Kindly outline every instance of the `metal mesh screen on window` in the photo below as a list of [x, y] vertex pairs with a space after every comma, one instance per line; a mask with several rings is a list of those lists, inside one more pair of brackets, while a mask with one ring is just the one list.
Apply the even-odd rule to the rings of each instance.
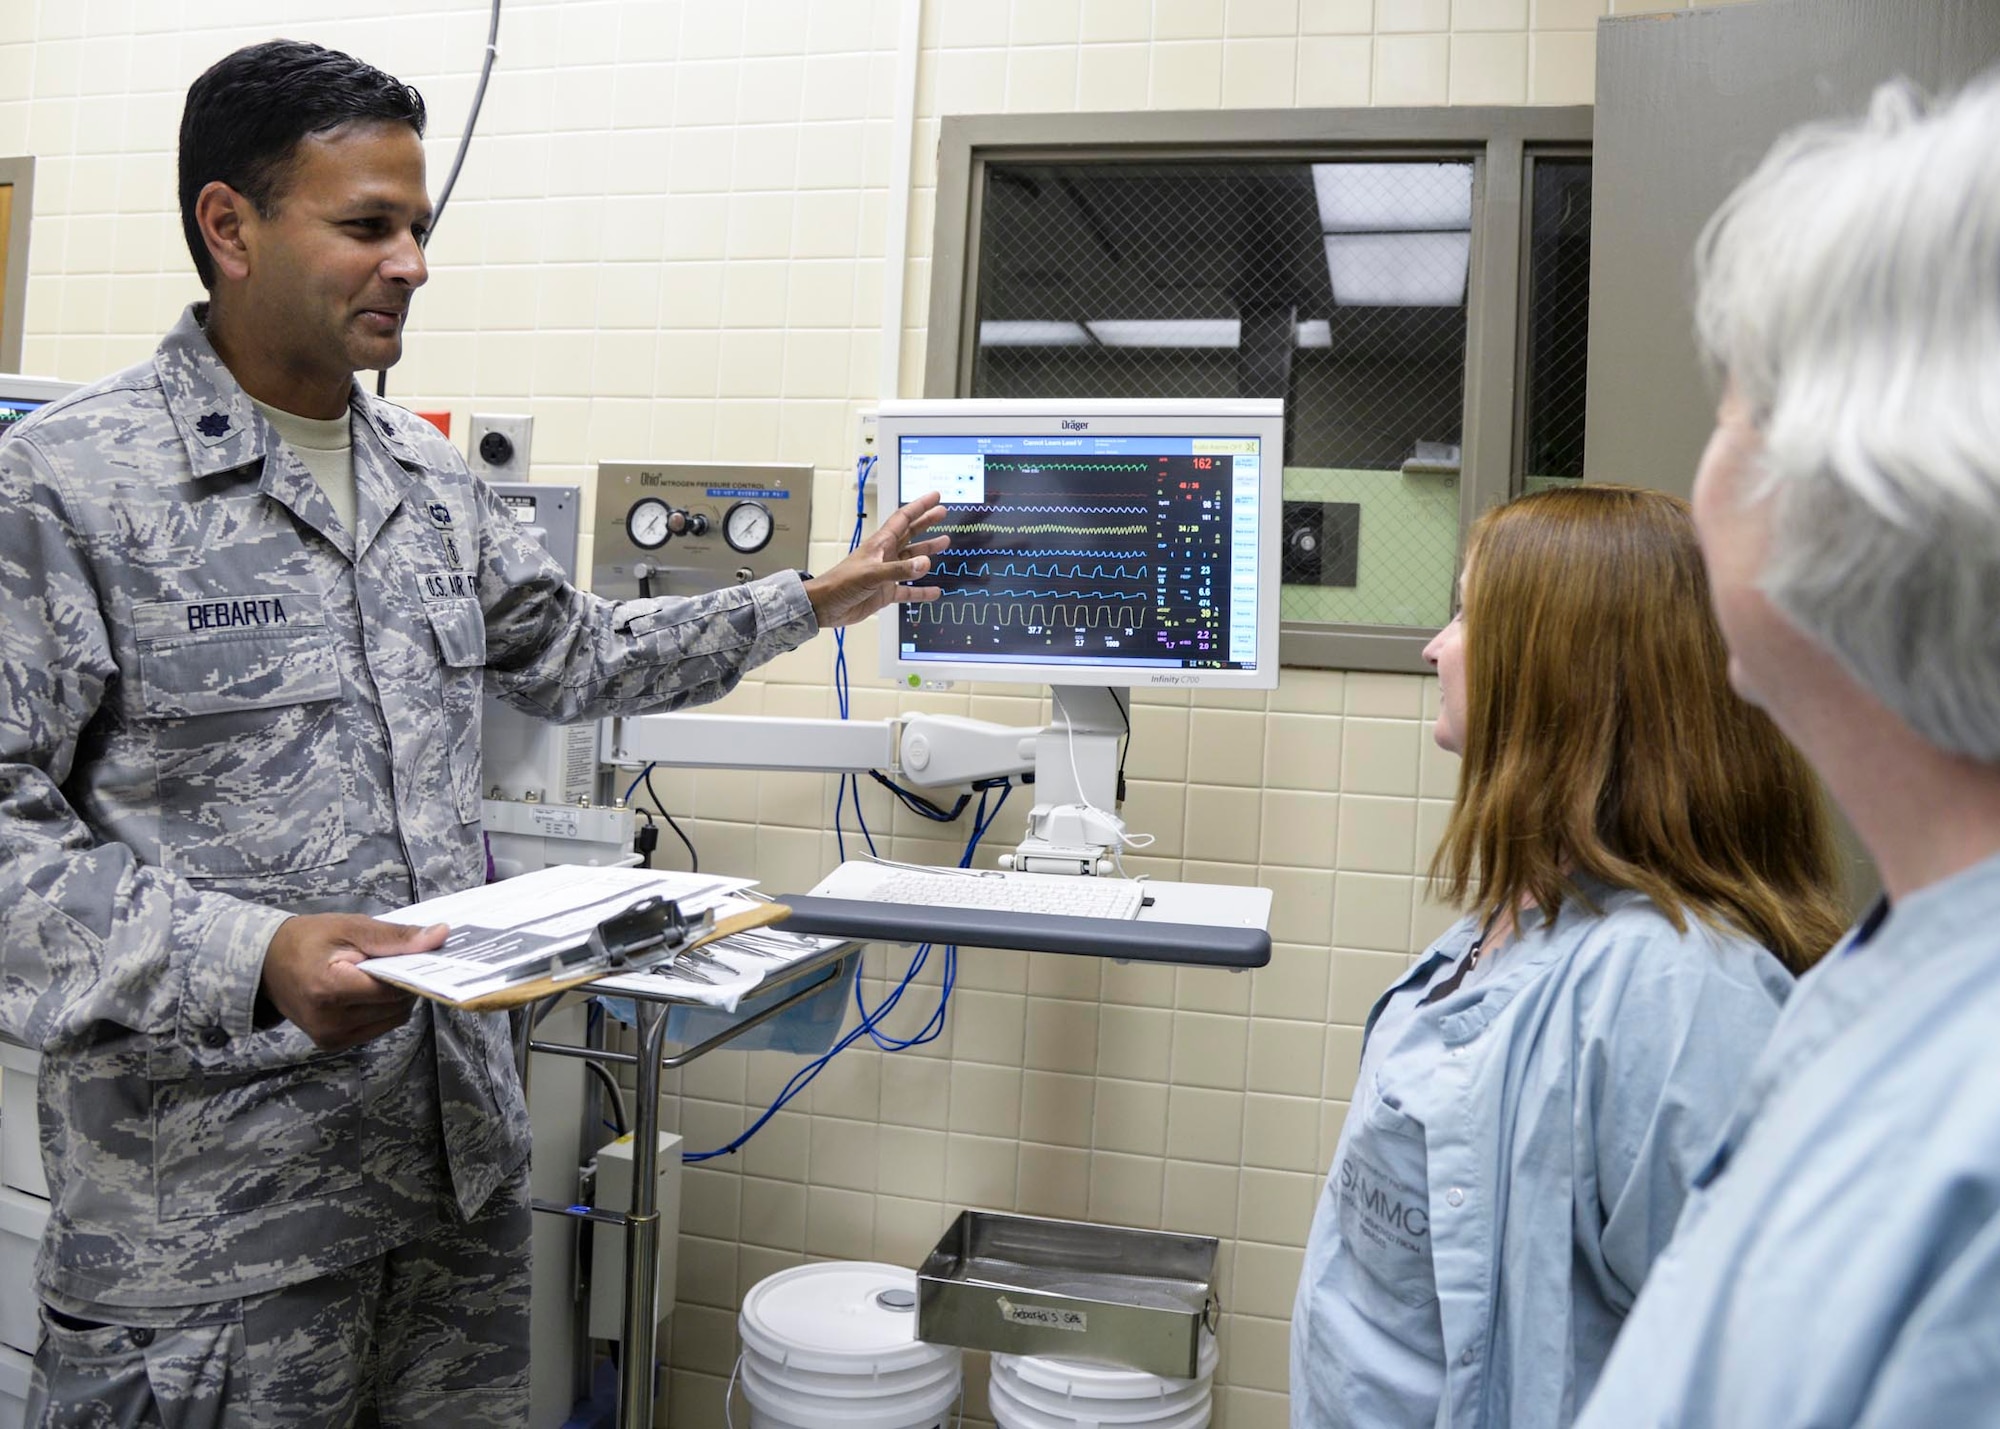
[[1525, 408], [1523, 460], [1524, 486], [1528, 491], [1583, 477], [1591, 205], [1591, 164], [1588, 159], [1536, 159], [1532, 167], [1530, 229], [1527, 259]]
[[982, 198], [971, 397], [1284, 397], [1286, 406], [1284, 618], [1317, 622], [1433, 626], [1447, 621], [1457, 545], [1473, 163], [1467, 161], [987, 164]]

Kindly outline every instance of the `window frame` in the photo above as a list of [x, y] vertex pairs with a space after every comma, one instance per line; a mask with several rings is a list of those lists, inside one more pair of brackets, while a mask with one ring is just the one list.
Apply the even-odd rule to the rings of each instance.
[[[940, 120], [923, 395], [938, 398], [962, 397], [969, 387], [975, 351], [980, 212], [988, 163], [1145, 161], [1473, 159], [1474, 213], [1468, 292], [1458, 563], [1466, 533], [1481, 510], [1509, 499], [1520, 487], [1523, 349], [1529, 166], [1533, 156], [1590, 151], [1591, 106], [1120, 112], [946, 116]], [[1435, 628], [1284, 621], [1281, 627], [1281, 665], [1365, 671], [1429, 673], [1421, 654]]]
[[[1594, 157], [1590, 143], [1538, 142], [1527, 146], [1522, 169], [1519, 241], [1520, 249], [1520, 286], [1516, 309], [1517, 315], [1525, 315], [1530, 299], [1531, 276], [1528, 267], [1534, 219], [1532, 204], [1534, 166], [1541, 161], [1590, 161], [1594, 186]], [[1516, 359], [1517, 384], [1513, 467], [1514, 482], [1510, 495], [1518, 495], [1524, 489], [1527, 469], [1528, 406], [1530, 395], [1527, 379], [1530, 336], [1526, 322], [1517, 322]]]

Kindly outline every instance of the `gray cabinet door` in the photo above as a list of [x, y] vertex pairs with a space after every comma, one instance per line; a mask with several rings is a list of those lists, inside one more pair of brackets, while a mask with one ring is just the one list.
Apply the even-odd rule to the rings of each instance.
[[1698, 362], [1692, 334], [1692, 248], [1702, 224], [1781, 132], [1803, 121], [1859, 113], [1876, 85], [1901, 75], [1932, 92], [1956, 88], [2000, 61], [2000, 4], [1993, 0], [1766, 0], [1760, 3], [1606, 19], [1598, 27], [1585, 471], [1591, 479], [1687, 493], [1712, 421], [1714, 394]]

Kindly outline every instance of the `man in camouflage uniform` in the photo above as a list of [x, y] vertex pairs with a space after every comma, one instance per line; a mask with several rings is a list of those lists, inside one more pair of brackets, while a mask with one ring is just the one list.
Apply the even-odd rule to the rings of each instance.
[[525, 1416], [527, 1309], [526, 1113], [503, 1019], [421, 1006], [358, 969], [369, 956], [435, 947], [443, 930], [415, 932], [366, 917], [481, 882], [480, 710], [485, 691], [557, 722], [667, 708], [719, 697], [751, 666], [902, 597], [943, 539], [918, 539], [943, 513], [926, 497], [820, 580], [788, 574], [702, 598], [610, 603], [578, 592], [434, 429], [357, 387], [352, 373], [394, 363], [410, 295], [425, 279], [422, 99], [378, 70], [318, 47], [277, 42], [232, 54], [192, 86], [182, 127], [181, 200], [190, 247], [212, 301], [190, 308], [149, 361], [48, 406], [0, 447], [0, 1032], [42, 1050], [42, 1145], [54, 1207], [37, 1269], [46, 1331], [29, 1402], [36, 1425], [518, 1425]]

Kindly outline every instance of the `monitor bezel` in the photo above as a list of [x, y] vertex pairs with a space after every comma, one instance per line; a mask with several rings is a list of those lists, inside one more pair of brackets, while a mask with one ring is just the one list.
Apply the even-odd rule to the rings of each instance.
[[988, 661], [913, 661], [902, 658], [898, 638], [899, 610], [887, 607], [878, 618], [881, 675], [903, 685], [973, 682], [1156, 689], [1271, 690], [1278, 686], [1284, 410], [1279, 399], [1088, 400], [928, 399], [883, 402], [877, 412], [877, 522], [896, 509], [900, 490], [900, 442], [903, 435], [1070, 435], [1063, 422], [1089, 421], [1093, 435], [1251, 437], [1260, 440], [1258, 585], [1256, 629], [1257, 665], [1253, 670], [1144, 669], [1084, 662], [1035, 664]]
[[30, 401], [45, 404], [75, 392], [82, 384], [52, 378], [13, 373], [0, 373], [0, 401], [21, 402]]

